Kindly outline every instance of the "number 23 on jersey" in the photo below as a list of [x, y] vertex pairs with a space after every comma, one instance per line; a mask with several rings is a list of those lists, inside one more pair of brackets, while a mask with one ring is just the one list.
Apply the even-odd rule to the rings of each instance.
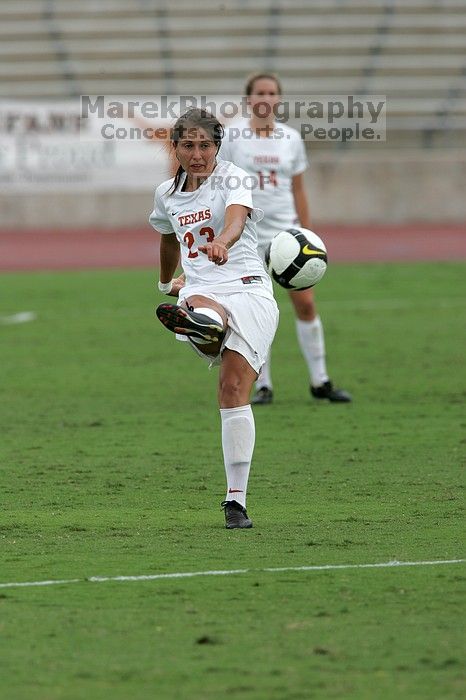
[[[188, 258], [197, 258], [199, 254], [194, 248], [196, 241], [193, 233], [189, 231], [184, 234], [183, 239], [186, 244], [188, 248]], [[208, 243], [212, 242], [215, 236], [213, 229], [210, 227], [204, 227], [200, 229], [199, 234], [206, 237], [206, 242]]]

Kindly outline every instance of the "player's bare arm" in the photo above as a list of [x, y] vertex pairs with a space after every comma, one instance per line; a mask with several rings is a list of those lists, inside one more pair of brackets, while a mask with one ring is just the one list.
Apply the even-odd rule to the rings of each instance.
[[170, 234], [161, 234], [160, 239], [160, 282], [163, 284], [171, 282], [174, 274], [179, 264], [180, 253], [179, 243], [174, 232]]
[[297, 215], [301, 226], [305, 228], [311, 229], [311, 220], [310, 209], [305, 187], [304, 178], [304, 174], [300, 173], [292, 177], [292, 192]]
[[184, 273], [180, 275], [180, 276], [173, 279], [171, 289], [168, 293], [169, 297], [170, 296], [178, 297], [181, 290], [185, 285], [185, 277]]
[[228, 260], [228, 249], [238, 241], [242, 233], [248, 215], [252, 209], [239, 204], [231, 204], [225, 211], [224, 226], [220, 234], [209, 243], [199, 246], [199, 251], [207, 255], [209, 260], [218, 265], [224, 265]]

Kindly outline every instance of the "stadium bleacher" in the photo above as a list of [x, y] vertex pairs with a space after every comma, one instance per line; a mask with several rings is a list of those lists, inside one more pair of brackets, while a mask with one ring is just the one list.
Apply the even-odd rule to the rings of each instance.
[[[308, 144], [313, 166], [305, 173], [314, 213], [319, 222], [345, 223], [390, 222], [463, 222], [465, 218], [464, 178], [466, 170], [465, 151], [458, 146], [466, 141], [466, 0], [195, 0], [80, 0], [2, 0], [0, 7], [0, 123], [9, 145], [0, 170], [0, 179], [5, 186], [0, 194], [0, 227], [60, 227], [69, 220], [78, 227], [139, 225], [145, 221], [154, 186], [162, 175], [156, 166], [157, 147], [138, 169], [139, 180], [127, 175], [123, 161], [99, 176], [100, 159], [92, 172], [85, 172], [87, 150], [76, 166], [82, 185], [73, 188], [77, 147], [67, 141], [57, 149], [44, 137], [22, 141], [1, 115], [1, 108], [15, 118], [15, 106], [27, 112], [30, 103], [37, 111], [65, 103], [75, 105], [78, 95], [153, 97], [160, 95], [241, 95], [246, 74], [260, 69], [279, 73], [287, 96], [387, 96], [387, 141], [313, 141]], [[109, 156], [101, 155], [104, 167]]]
[[218, 2], [178, 0], [172, 3], [147, 0], [129, 3], [118, 0], [82, 0], [79, 4], [68, 0], [6, 0], [0, 4], [0, 98], [66, 98], [82, 94], [139, 95], [176, 94], [241, 94], [245, 75], [253, 69], [278, 71], [288, 94], [320, 95], [324, 94], [387, 95], [388, 145], [455, 146], [466, 130], [466, 2], [460, 0], [290, 0], [284, 3], [273, 0], [243, 0]]

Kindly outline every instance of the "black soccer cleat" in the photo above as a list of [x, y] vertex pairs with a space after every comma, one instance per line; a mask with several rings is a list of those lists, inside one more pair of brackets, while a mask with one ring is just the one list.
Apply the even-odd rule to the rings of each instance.
[[344, 390], [333, 387], [332, 381], [327, 381], [318, 387], [310, 386], [310, 390], [313, 397], [317, 399], [326, 400], [333, 402], [347, 403], [352, 401], [352, 398], [350, 394]]
[[156, 315], [168, 330], [181, 335], [185, 335], [190, 338], [203, 340], [207, 343], [214, 343], [221, 340], [224, 334], [223, 325], [206, 315], [195, 312], [174, 304], [166, 303], [161, 303], [156, 310]]
[[273, 399], [273, 391], [268, 387], [264, 386], [257, 390], [253, 396], [251, 400], [251, 404], [256, 405], [264, 405], [272, 403]]
[[220, 506], [224, 509], [225, 517], [225, 525], [226, 529], [237, 529], [235, 528], [247, 529], [253, 527], [253, 523], [248, 517], [246, 509], [233, 499], [229, 501], [223, 501]]

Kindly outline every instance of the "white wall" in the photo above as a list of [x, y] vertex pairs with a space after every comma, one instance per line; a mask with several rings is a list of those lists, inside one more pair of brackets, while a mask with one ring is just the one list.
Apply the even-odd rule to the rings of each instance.
[[[320, 223], [405, 223], [414, 222], [453, 223], [466, 221], [466, 153], [451, 151], [406, 151], [325, 153], [311, 154], [311, 168], [307, 176], [308, 190], [314, 218]], [[142, 190], [122, 191], [117, 188], [107, 191], [88, 191], [0, 192], [0, 228], [67, 228], [137, 226], [146, 224], [152, 204], [152, 190], [146, 186]]]

